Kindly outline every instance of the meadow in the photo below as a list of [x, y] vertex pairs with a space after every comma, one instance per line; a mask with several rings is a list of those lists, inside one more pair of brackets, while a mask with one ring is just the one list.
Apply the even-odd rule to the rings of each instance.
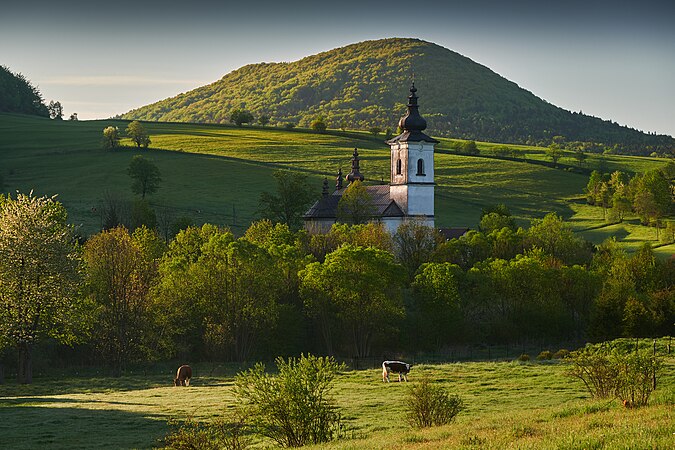
[[[592, 400], [580, 381], [565, 376], [566, 364], [557, 360], [539, 362], [487, 361], [415, 365], [409, 377], [410, 383], [382, 383], [381, 369], [349, 370], [338, 375], [333, 392], [348, 431], [346, 438], [320, 447], [340, 449], [373, 448], [519, 448], [524, 449], [671, 448], [675, 442], [675, 358], [666, 357], [662, 376], [647, 408], [626, 409], [615, 400]], [[123, 378], [113, 379], [90, 373], [57, 375], [55, 370], [48, 376], [38, 378], [33, 385], [0, 384], [0, 433], [13, 449], [148, 448], [159, 446], [168, 429], [167, 420], [189, 418], [208, 422], [234, 408], [232, 389], [235, 373], [243, 368], [234, 365], [192, 364], [195, 372], [190, 388], [176, 388], [170, 384], [175, 367], [164, 364], [147, 369], [127, 372]], [[426, 377], [461, 397], [466, 407], [451, 425], [418, 430], [406, 424], [404, 413], [408, 387]], [[254, 447], [267, 446], [270, 442], [254, 440]]]
[[[4, 192], [33, 191], [38, 195], [55, 195], [67, 206], [72, 222], [81, 225], [81, 233], [85, 235], [97, 232], [101, 228], [100, 205], [107, 192], [131, 197], [130, 180], [125, 171], [132, 156], [140, 152], [154, 160], [161, 172], [163, 180], [157, 193], [149, 197], [152, 207], [173, 217], [188, 216], [198, 223], [209, 222], [229, 226], [239, 235], [259, 216], [258, 198], [263, 191], [274, 192], [275, 186], [272, 171], [279, 169], [289, 169], [306, 175], [319, 197], [324, 176], [333, 187], [338, 168], [348, 173], [353, 149], [357, 147], [362, 158], [361, 167], [368, 184], [388, 183], [390, 154], [382, 135], [376, 136], [363, 132], [332, 132], [319, 134], [306, 130], [175, 123], [145, 123], [152, 140], [150, 150], [132, 148], [130, 140], [123, 140], [124, 147], [116, 151], [106, 151], [101, 148], [102, 129], [107, 126], [118, 126], [122, 132], [128, 122], [111, 120], [89, 121], [55, 121], [19, 115], [0, 114], [0, 175], [4, 181]], [[451, 141], [442, 138], [436, 158], [436, 224], [441, 227], [477, 227], [482, 209], [500, 203], [507, 204], [519, 225], [527, 225], [530, 220], [554, 211], [572, 222], [577, 231], [604, 226], [601, 208], [581, 208], [587, 175], [524, 162], [454, 154], [450, 149]], [[610, 170], [642, 171], [664, 166], [666, 160], [618, 156], [599, 157], [592, 155], [584, 164], [589, 168], [601, 163]], [[629, 232], [607, 228], [605, 236], [629, 237], [627, 248], [634, 249], [633, 241], [656, 243], [654, 230], [642, 227], [633, 220]], [[544, 148], [510, 145], [528, 159], [545, 159]], [[477, 143], [482, 152], [488, 152], [499, 144]]]

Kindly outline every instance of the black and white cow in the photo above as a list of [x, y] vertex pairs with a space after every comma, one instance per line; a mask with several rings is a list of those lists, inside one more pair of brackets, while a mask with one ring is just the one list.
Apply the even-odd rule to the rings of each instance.
[[398, 381], [401, 382], [401, 375], [407, 383], [407, 375], [410, 371], [411, 365], [407, 363], [399, 361], [384, 361], [382, 364], [383, 371], [382, 374], [383, 378], [383, 382], [389, 382], [389, 373], [398, 373]]

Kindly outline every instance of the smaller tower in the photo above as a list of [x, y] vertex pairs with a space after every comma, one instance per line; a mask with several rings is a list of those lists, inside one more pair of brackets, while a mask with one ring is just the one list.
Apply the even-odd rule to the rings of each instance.
[[350, 173], [345, 178], [351, 183], [357, 180], [364, 182], [364, 176], [360, 172], [359, 161], [359, 157], [357, 149], [355, 147], [351, 161], [352, 168]]
[[336, 180], [336, 190], [341, 190], [343, 187], [343, 174], [341, 168], [339, 168]]

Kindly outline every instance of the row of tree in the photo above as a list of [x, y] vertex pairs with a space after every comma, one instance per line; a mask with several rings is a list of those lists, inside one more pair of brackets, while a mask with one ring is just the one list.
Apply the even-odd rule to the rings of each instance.
[[648, 336], [672, 333], [675, 316], [674, 262], [662, 262], [646, 247], [631, 257], [609, 242], [597, 249], [573, 235], [566, 223], [552, 213], [526, 229], [516, 228], [504, 207], [485, 212], [481, 225], [484, 231], [474, 231], [459, 239], [444, 241], [433, 230], [414, 222], [405, 223], [393, 237], [377, 222], [359, 225], [336, 224], [327, 234], [313, 235], [265, 220], [253, 223], [242, 237], [236, 238], [228, 229], [207, 225], [183, 229], [168, 243], [153, 230], [141, 226], [131, 233], [122, 227], [105, 230], [78, 246], [63, 206], [52, 199], [20, 194], [15, 198], [1, 198], [0, 212], [0, 345], [17, 349], [19, 380], [30, 383], [32, 348], [41, 341], [52, 340], [77, 345], [75, 352], [84, 360], [106, 361], [118, 376], [128, 363], [161, 358], [243, 360], [310, 352], [364, 357], [389, 351], [435, 350], [461, 342], [513, 342], [525, 339], [611, 338], [618, 336]]

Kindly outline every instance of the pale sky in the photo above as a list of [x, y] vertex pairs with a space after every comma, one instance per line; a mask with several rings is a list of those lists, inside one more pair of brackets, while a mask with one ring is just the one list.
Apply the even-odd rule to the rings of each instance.
[[85, 0], [25, 1], [0, 7], [0, 64], [22, 73], [38, 87], [46, 100], [60, 100], [66, 116], [76, 111], [81, 119], [106, 118], [214, 81], [231, 71], [249, 63], [291, 61], [323, 51], [366, 40], [393, 37], [411, 37], [433, 42], [475, 60], [554, 105], [611, 120], [648, 132], [675, 135], [675, 1], [566, 0], [547, 5], [544, 0], [500, 1], [471, 0], [374, 2], [347, 0], [326, 4], [316, 1], [238, 2], [234, 6], [223, 0], [165, 1], [120, 0], [105, 4]]

